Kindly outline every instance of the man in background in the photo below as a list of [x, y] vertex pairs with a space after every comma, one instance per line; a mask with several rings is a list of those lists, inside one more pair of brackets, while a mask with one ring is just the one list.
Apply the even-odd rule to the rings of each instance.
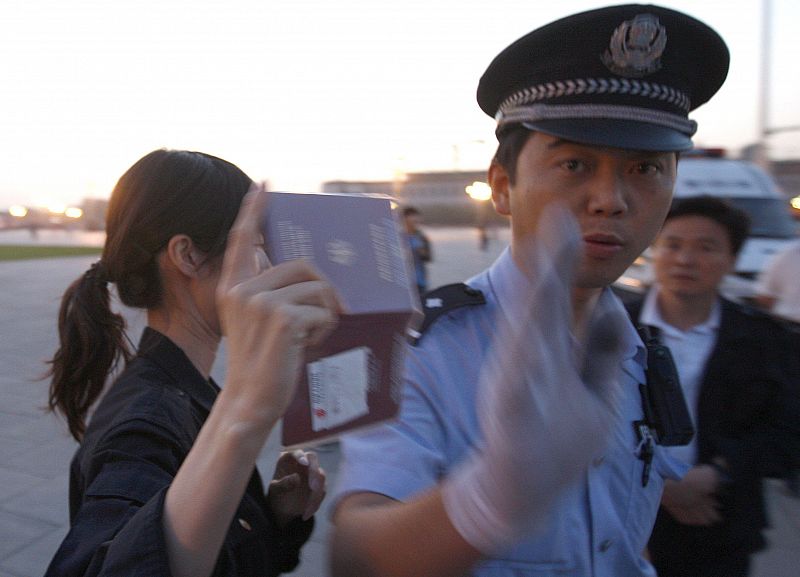
[[717, 198], [700, 196], [683, 199], [674, 204], [652, 249], [656, 284], [641, 302], [627, 305], [635, 322], [653, 328], [661, 343], [671, 349], [687, 404], [695, 424], [696, 436], [688, 446], [666, 448], [672, 454], [693, 466], [682, 480], [667, 480], [648, 550], [659, 577], [743, 577], [748, 574], [751, 554], [765, 546], [761, 530], [768, 525], [762, 492], [762, 477], [789, 475], [792, 459], [800, 452], [799, 414], [790, 410], [792, 402], [786, 356], [789, 351], [786, 334], [766, 315], [724, 299], [718, 292], [723, 277], [733, 270], [738, 253], [748, 234], [749, 222], [747, 214]]
[[417, 288], [420, 296], [424, 295], [427, 290], [427, 269], [426, 264], [432, 260], [432, 254], [430, 242], [428, 238], [419, 227], [422, 221], [422, 217], [418, 209], [412, 206], [408, 206], [403, 209], [403, 217], [405, 237], [407, 241], [413, 260]]

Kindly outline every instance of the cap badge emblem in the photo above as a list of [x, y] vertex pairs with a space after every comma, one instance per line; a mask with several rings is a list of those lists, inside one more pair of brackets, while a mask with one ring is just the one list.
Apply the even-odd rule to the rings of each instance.
[[633, 78], [639, 78], [655, 72], [661, 68], [660, 58], [666, 46], [667, 36], [665, 27], [661, 25], [657, 17], [651, 14], [638, 14], [633, 19], [624, 22], [616, 28], [611, 38], [608, 49], [602, 56], [602, 60], [609, 70], [621, 76]]

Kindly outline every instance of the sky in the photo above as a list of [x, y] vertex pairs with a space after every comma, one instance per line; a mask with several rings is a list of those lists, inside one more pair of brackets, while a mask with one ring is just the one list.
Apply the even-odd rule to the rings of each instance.
[[[510, 0], [190, 0], [3, 0], [0, 16], [0, 159], [0, 209], [13, 205], [79, 204], [84, 197], [107, 198], [118, 177], [138, 158], [159, 147], [206, 151], [234, 162], [256, 180], [266, 179], [274, 189], [314, 191], [326, 180], [388, 180], [403, 172], [485, 168], [494, 150], [494, 123], [476, 106], [475, 91], [479, 77], [493, 57], [516, 38], [556, 18], [609, 3], [595, 0], [526, 1]], [[713, 26], [726, 40], [733, 56], [728, 81], [716, 97], [691, 116], [699, 122], [696, 144], [737, 150], [758, 140], [762, 75], [762, 0], [666, 0], [660, 4], [689, 13]], [[796, 33], [800, 4], [794, 0], [771, 0], [768, 127], [800, 127], [800, 42]], [[800, 158], [800, 130], [770, 135], [766, 142], [772, 158]]]

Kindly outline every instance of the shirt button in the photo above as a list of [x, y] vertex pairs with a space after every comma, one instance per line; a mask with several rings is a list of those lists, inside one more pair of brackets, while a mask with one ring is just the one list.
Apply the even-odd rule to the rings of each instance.
[[241, 526], [243, 528], [247, 531], [251, 531], [252, 530], [252, 526], [250, 525], [248, 521], [243, 518], [238, 518], [238, 522]]
[[601, 542], [599, 548], [600, 552], [605, 552], [612, 546], [613, 542], [612, 540], [608, 539]]
[[599, 456], [594, 459], [592, 463], [594, 467], [598, 467], [602, 465], [604, 462], [604, 456]]

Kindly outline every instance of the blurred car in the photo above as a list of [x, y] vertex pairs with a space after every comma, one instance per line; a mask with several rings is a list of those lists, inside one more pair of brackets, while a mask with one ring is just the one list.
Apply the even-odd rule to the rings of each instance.
[[[674, 199], [702, 195], [707, 195], [722, 198], [746, 212], [751, 220], [750, 234], [738, 257], [734, 272], [725, 278], [720, 288], [722, 294], [734, 300], [745, 301], [754, 296], [757, 277], [768, 261], [788, 243], [796, 238], [796, 227], [786, 206], [786, 197], [767, 173], [755, 164], [745, 161], [722, 158], [716, 153], [710, 156], [697, 153], [688, 153], [679, 160]], [[654, 282], [650, 250], [648, 248], [615, 283], [616, 288], [639, 293], [643, 292]]]

